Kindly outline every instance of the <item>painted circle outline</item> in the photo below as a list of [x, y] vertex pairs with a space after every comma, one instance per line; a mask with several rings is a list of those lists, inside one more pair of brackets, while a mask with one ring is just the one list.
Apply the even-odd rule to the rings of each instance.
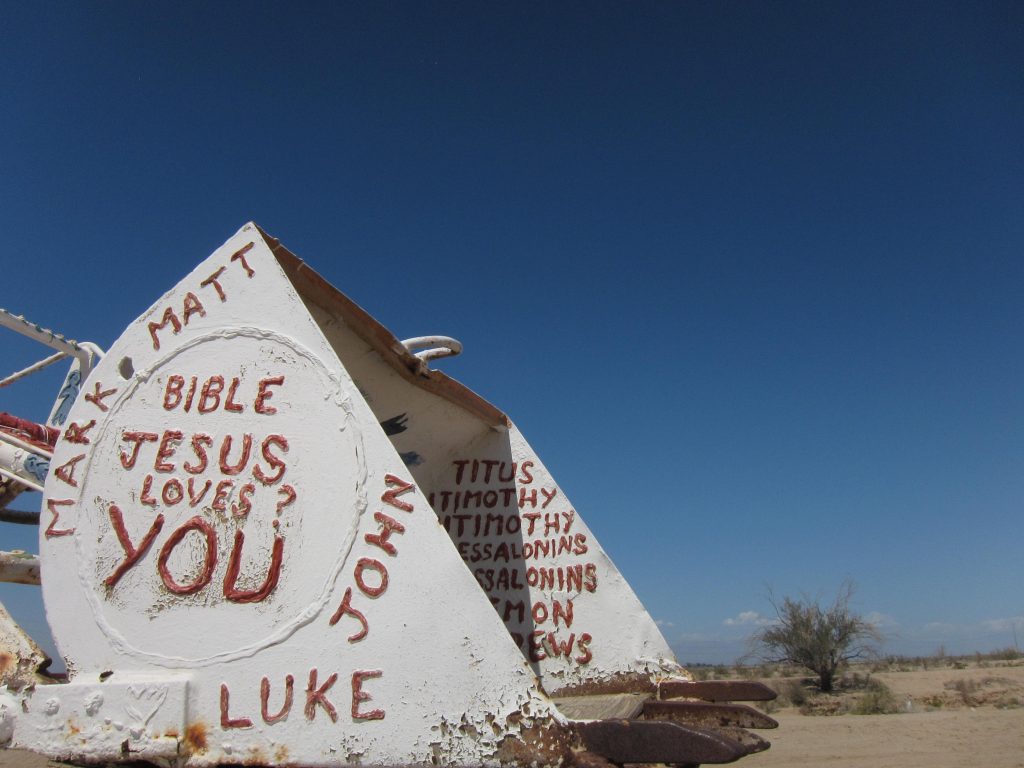
[[[367, 470], [363, 440], [349, 398], [345, 395], [341, 379], [335, 375], [320, 357], [296, 340], [271, 331], [250, 327], [237, 327], [209, 333], [190, 339], [149, 364], [145, 369], [138, 371], [106, 413], [97, 431], [94, 444], [98, 445], [107, 437], [113, 417], [143, 384], [147, 384], [156, 371], [177, 356], [200, 344], [212, 341], [225, 341], [239, 337], [272, 342], [290, 349], [313, 364], [314, 368], [325, 383], [322, 396], [326, 400], [333, 399], [340, 408], [343, 415], [342, 431], [349, 431], [352, 437], [356, 463], [356, 484], [352, 522], [338, 549], [335, 562], [329, 570], [318, 596], [292, 618], [268, 635], [239, 648], [199, 658], [166, 655], [143, 650], [134, 646], [107, 619], [95, 587], [96, 574], [85, 567], [93, 563], [93, 557], [87, 557], [81, 541], [88, 531], [80, 533], [77, 526], [73, 537], [78, 565], [78, 575], [97, 626], [115, 651], [169, 668], [202, 667], [249, 657], [270, 646], [279, 644], [318, 616], [326, 605], [350, 553], [367, 507]], [[90, 450], [78, 499], [86, 497], [93, 453]]]

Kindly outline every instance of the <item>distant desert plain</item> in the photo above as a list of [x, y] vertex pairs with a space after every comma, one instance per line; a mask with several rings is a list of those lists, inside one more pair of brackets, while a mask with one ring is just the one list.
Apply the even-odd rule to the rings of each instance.
[[[778, 729], [757, 732], [772, 743], [771, 749], [738, 761], [743, 768], [796, 768], [803, 766], [858, 768], [1024, 768], [1024, 658], [1004, 661], [936, 659], [884, 664], [884, 671], [873, 671], [870, 665], [855, 666], [847, 676], [858, 682], [831, 696], [810, 693], [812, 687], [798, 677], [762, 679], [781, 693], [779, 699], [762, 708], [780, 723]], [[883, 701], [891, 714], [853, 714], [864, 695], [884, 690]], [[805, 693], [805, 702], [797, 706], [786, 695], [800, 685]]]

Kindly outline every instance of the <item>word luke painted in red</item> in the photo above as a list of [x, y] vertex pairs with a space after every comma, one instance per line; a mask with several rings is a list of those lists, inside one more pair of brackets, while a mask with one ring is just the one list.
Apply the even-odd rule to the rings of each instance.
[[[329, 674], [322, 682], [317, 668], [312, 668], [309, 674], [304, 711], [305, 718], [312, 723], [321, 709], [332, 722], [338, 721], [337, 709], [329, 695], [338, 678], [338, 673]], [[360, 593], [368, 598], [377, 599], [388, 590], [389, 576], [386, 564], [376, 557], [360, 557], [355, 565], [353, 579]], [[384, 720], [386, 712], [381, 708], [367, 709], [372, 697], [363, 687], [366, 680], [383, 677], [383, 670], [356, 670], [351, 677], [351, 698], [350, 717], [354, 721]], [[405, 525], [382, 511], [376, 511], [374, 517], [378, 530], [364, 533], [363, 542], [379, 549], [388, 557], [398, 557], [398, 549], [391, 537], [405, 533]], [[260, 715], [264, 723], [272, 725], [286, 718], [292, 708], [294, 693], [294, 677], [287, 673], [282, 706], [275, 712], [270, 711], [271, 684], [268, 677], [263, 677], [260, 686]], [[346, 589], [341, 602], [328, 623], [334, 627], [345, 615], [358, 622], [359, 629], [347, 639], [349, 643], [361, 642], [369, 635], [370, 623], [365, 612], [353, 605], [354, 592], [351, 586]], [[413, 505], [399, 497], [415, 490], [415, 486], [391, 474], [385, 474], [386, 488], [380, 499], [383, 503], [406, 513], [414, 511]], [[253, 718], [234, 716], [230, 713], [230, 691], [227, 683], [222, 683], [220, 689], [221, 728], [226, 729], [253, 727]]]
[[[318, 668], [312, 668], [309, 673], [308, 682], [305, 692], [305, 702], [303, 713], [307, 721], [313, 722], [321, 709], [332, 722], [338, 722], [338, 711], [329, 695], [339, 676], [335, 671], [321, 681]], [[368, 709], [364, 708], [373, 698], [363, 687], [365, 681], [383, 676], [382, 670], [358, 670], [353, 672], [350, 679], [351, 683], [350, 715], [353, 722], [383, 720], [386, 713], [381, 709]], [[287, 719], [293, 705], [294, 695], [294, 677], [287, 673], [285, 680], [283, 702], [276, 712], [270, 712], [271, 685], [269, 677], [262, 677], [260, 685], [260, 716], [264, 723], [271, 725]], [[220, 685], [220, 723], [223, 730], [253, 728], [253, 719], [245, 716], [233, 716], [230, 712], [230, 688], [225, 682]]]

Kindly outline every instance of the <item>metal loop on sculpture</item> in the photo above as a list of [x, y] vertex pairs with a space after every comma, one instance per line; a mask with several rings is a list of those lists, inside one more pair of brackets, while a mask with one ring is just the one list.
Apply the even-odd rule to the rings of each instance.
[[463, 344], [452, 337], [444, 336], [423, 336], [402, 340], [402, 344], [411, 353], [423, 362], [446, 357], [459, 355], [463, 350]]

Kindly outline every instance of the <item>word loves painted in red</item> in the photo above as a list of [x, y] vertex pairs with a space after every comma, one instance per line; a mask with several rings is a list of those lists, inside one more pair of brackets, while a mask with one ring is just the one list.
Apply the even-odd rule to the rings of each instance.
[[[303, 717], [310, 722], [315, 722], [319, 714], [336, 723], [339, 719], [338, 708], [335, 703], [345, 693], [333, 690], [339, 678], [337, 671], [323, 676], [317, 668], [311, 668], [304, 694]], [[266, 725], [273, 725], [287, 719], [292, 710], [295, 697], [293, 675], [285, 674], [283, 684], [283, 693], [275, 693], [270, 678], [265, 676], [261, 679], [259, 692], [260, 706], [260, 718]], [[350, 693], [348, 713], [353, 722], [382, 720], [386, 717], [383, 709], [370, 708], [373, 697], [365, 687], [367, 681], [384, 676], [382, 670], [357, 670], [352, 673], [350, 679]], [[253, 728], [256, 716], [251, 713], [241, 714], [231, 712], [231, 692], [227, 682], [220, 685], [220, 725], [223, 730]], [[271, 698], [280, 703], [271, 704]]]
[[147, 326], [154, 350], [160, 350], [160, 332], [169, 332], [176, 335], [196, 317], [206, 317], [207, 311], [202, 299], [208, 302], [216, 298], [223, 303], [229, 299], [222, 281], [227, 268], [237, 266], [250, 280], [255, 273], [244, 256], [255, 245], [252, 241], [232, 254], [227, 265], [221, 266], [200, 282], [196, 289], [185, 293], [179, 309], [177, 304], [165, 306], [158, 321], [150, 321]]

